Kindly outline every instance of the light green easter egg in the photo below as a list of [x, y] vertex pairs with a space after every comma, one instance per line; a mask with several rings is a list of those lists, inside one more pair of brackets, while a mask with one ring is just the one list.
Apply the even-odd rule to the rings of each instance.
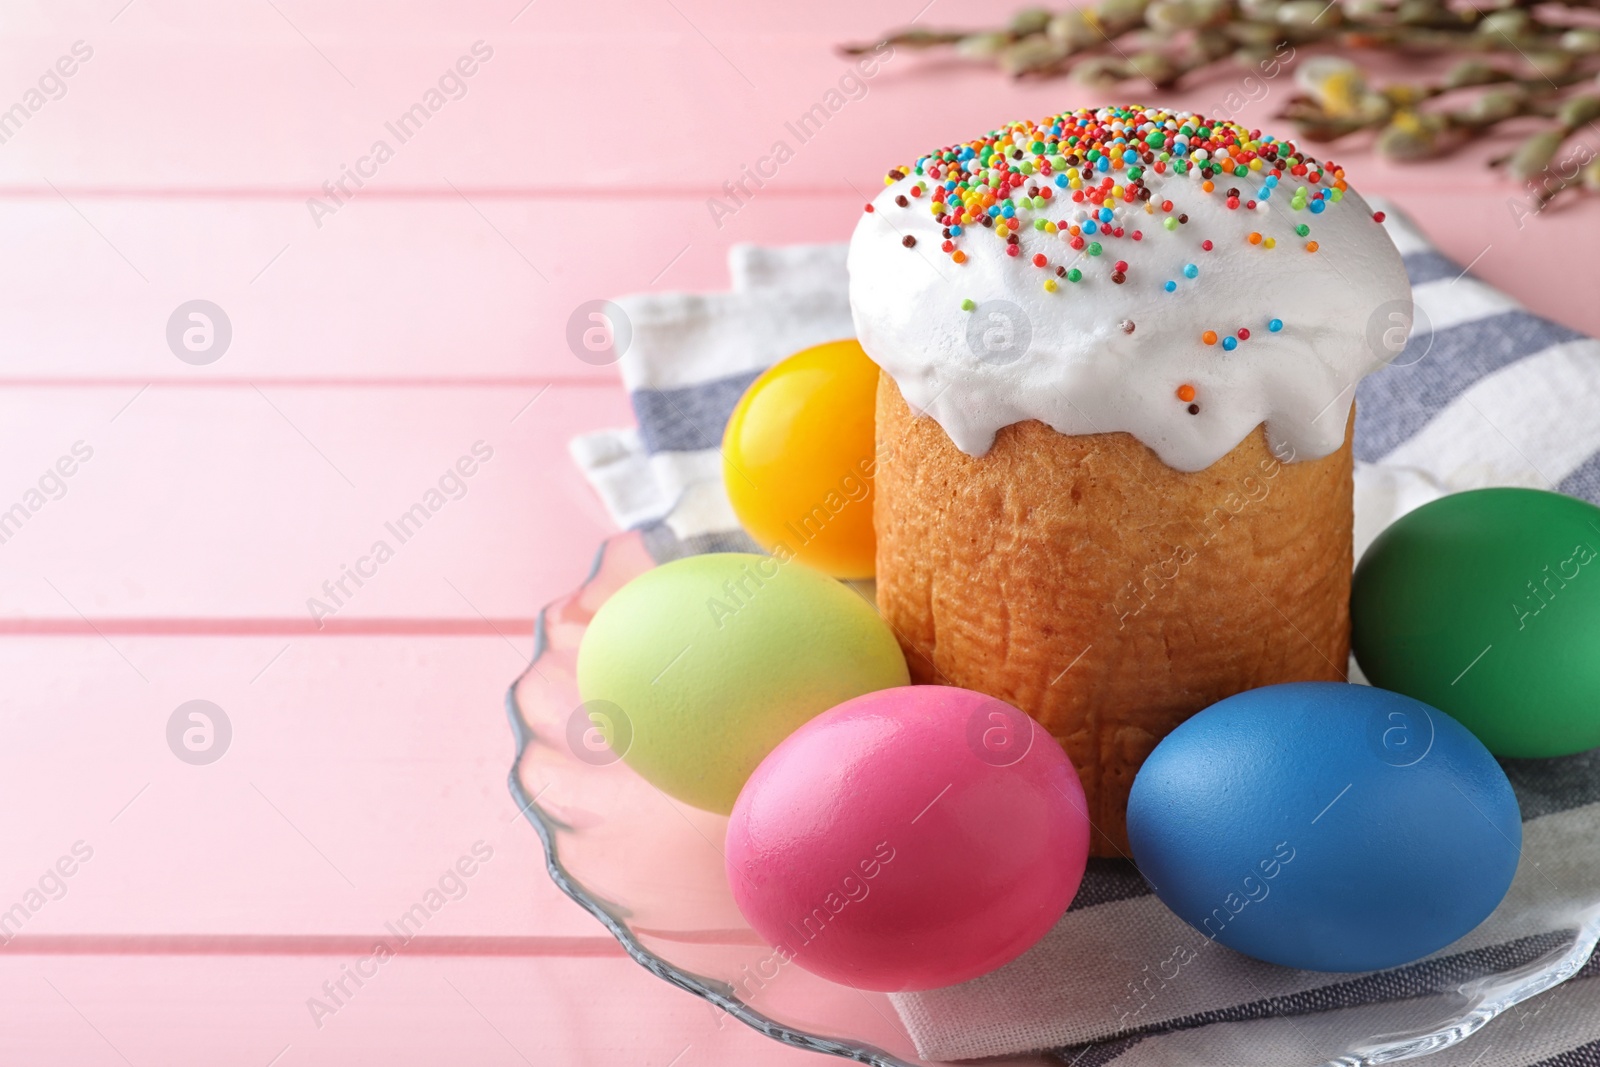
[[583, 701], [609, 704], [606, 738], [626, 747], [620, 756], [643, 777], [673, 797], [706, 810], [727, 814], [756, 765], [789, 734], [824, 710], [868, 692], [909, 684], [908, 668], [894, 635], [865, 597], [840, 582], [796, 562], [746, 553], [715, 553], [680, 559], [646, 572], [618, 591], [599, 609], [581, 641], [576, 676]]

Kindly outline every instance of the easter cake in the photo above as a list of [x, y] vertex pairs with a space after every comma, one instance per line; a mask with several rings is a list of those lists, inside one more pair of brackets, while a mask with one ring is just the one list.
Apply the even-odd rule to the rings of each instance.
[[914, 682], [961, 685], [1023, 708], [1061, 743], [1082, 779], [1098, 855], [1126, 853], [1126, 802], [1137, 768], [1161, 739], [1194, 713], [1237, 692], [1281, 682], [1344, 679], [1348, 660], [1352, 537], [1352, 433], [1355, 384], [1396, 355], [1412, 315], [1407, 273], [1378, 213], [1349, 188], [1339, 166], [1234, 122], [1145, 107], [1100, 107], [1011, 125], [894, 168], [858, 223], [848, 252], [851, 309], [862, 349], [879, 367], [874, 515], [878, 606], [900, 641]]

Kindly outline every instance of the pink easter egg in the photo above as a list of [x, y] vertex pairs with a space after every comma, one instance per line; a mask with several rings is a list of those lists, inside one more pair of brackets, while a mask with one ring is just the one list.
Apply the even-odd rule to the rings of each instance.
[[1085, 800], [1077, 774], [1058, 744], [1026, 714], [995, 698], [951, 686], [909, 686], [873, 692], [840, 704], [800, 727], [762, 761], [737, 798], [727, 832], [726, 869], [737, 905], [754, 930], [774, 946], [776, 956], [835, 982], [880, 991], [916, 990], [956, 984], [988, 972], [1017, 957], [1050, 930], [1070, 904], [1085, 870], [1090, 836]]

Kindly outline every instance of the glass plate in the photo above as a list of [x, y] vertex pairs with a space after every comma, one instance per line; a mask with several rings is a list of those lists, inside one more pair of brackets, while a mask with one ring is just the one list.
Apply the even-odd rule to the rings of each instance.
[[[531, 663], [508, 691], [507, 708], [518, 751], [509, 782], [512, 795], [543, 841], [550, 878], [609, 931], [637, 963], [659, 977], [704, 999], [720, 1012], [785, 1044], [881, 1067], [932, 1067], [933, 1061], [921, 1059], [887, 995], [846, 988], [779, 961], [739, 914], [725, 880], [722, 851], [727, 819], [676, 802], [645, 782], [598, 741], [575, 684], [576, 655], [583, 632], [599, 606], [630, 579], [655, 566], [640, 535], [631, 532], [603, 542], [581, 587], [540, 611]], [[1413, 1003], [1402, 1033], [1339, 1035], [1347, 1051], [1326, 1062], [1339, 1067], [1362, 1067], [1425, 1055], [1463, 1041], [1505, 1010], [1566, 980], [1581, 968], [1600, 937], [1600, 910], [1574, 918], [1569, 939], [1556, 938], [1550, 952], [1509, 971], [1472, 977], [1453, 993]], [[984, 1064], [1022, 1066], [1064, 1062], [1049, 1052], [983, 1060]]]

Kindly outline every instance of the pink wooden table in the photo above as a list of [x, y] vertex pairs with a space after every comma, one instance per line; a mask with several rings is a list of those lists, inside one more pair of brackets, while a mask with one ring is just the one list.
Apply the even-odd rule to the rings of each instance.
[[[0, 144], [0, 512], [22, 503], [0, 543], [0, 667], [4, 688], [0, 791], [0, 1062], [72, 1064], [723, 1064], [808, 1062], [644, 973], [546, 880], [536, 838], [514, 810], [504, 783], [511, 747], [500, 696], [527, 656], [535, 609], [578, 582], [609, 523], [565, 455], [571, 435], [630, 419], [611, 372], [576, 360], [564, 340], [568, 316], [581, 301], [637, 290], [722, 287], [730, 243], [841, 240], [885, 167], [1013, 116], [1055, 111], [1094, 96], [1065, 81], [1019, 87], [948, 61], [895, 55], [803, 146], [785, 126], [835, 89], [847, 68], [828, 46], [915, 17], [923, 2], [751, 5], [695, 0], [423, 0], [403, 6], [282, 0], [66, 0], [10, 5], [0, 26], [0, 109], [24, 102]], [[1516, 225], [1505, 188], [1473, 166], [1399, 170], [1348, 154], [1362, 189], [1398, 197], [1457, 259], [1557, 320], [1600, 331], [1591, 273], [1561, 268], [1600, 237], [1600, 203]], [[476, 850], [473, 870], [407, 949], [325, 1011], [312, 1010], [393, 922]], [[319, 621], [308, 608], [404, 514], [476, 447], [480, 460], [427, 522]], [[233, 336], [215, 362], [191, 366], [169, 348], [166, 324], [179, 305], [199, 298], [223, 308]], [[191, 699], [223, 708], [233, 734], [223, 759], [190, 766], [168, 747], [168, 718]], [[795, 150], [781, 172], [735, 213], [715, 219], [706, 202], [781, 141]], [[940, 0], [921, 15], [931, 25], [992, 18], [994, 4]], [[1276, 84], [1248, 114], [1266, 120], [1289, 88]], [[1177, 102], [1203, 108], [1224, 98], [1225, 83]], [[391, 132], [433, 90], [437, 109]]]

